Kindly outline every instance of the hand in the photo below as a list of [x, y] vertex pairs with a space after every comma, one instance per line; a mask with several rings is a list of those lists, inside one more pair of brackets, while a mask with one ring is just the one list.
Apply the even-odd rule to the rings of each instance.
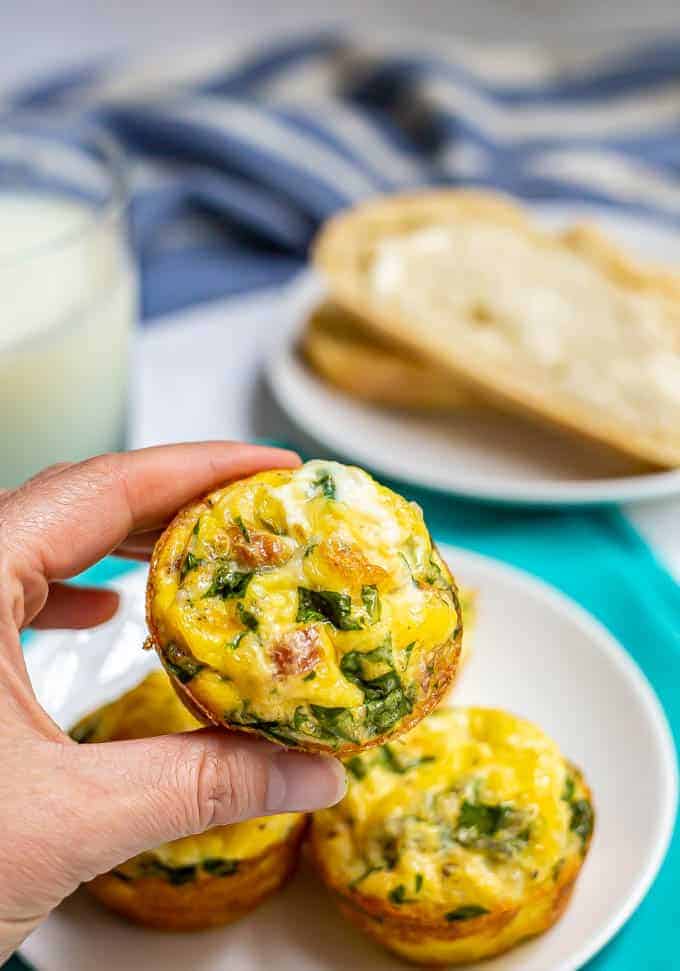
[[344, 793], [344, 773], [339, 763], [330, 758], [294, 753], [263, 741], [244, 739], [216, 729], [152, 739], [80, 746], [70, 740], [38, 705], [28, 678], [18, 636], [23, 627], [88, 627], [110, 618], [117, 608], [117, 595], [111, 591], [69, 586], [62, 582], [111, 552], [146, 560], [163, 526], [184, 503], [228, 481], [272, 467], [293, 467], [300, 462], [294, 453], [226, 442], [153, 448], [47, 469], [19, 489], [0, 494], [0, 798], [4, 834], [0, 843], [0, 964], [63, 898], [79, 885], [140, 852], [170, 840], [249, 817], [284, 811], [313, 809], [335, 803]]

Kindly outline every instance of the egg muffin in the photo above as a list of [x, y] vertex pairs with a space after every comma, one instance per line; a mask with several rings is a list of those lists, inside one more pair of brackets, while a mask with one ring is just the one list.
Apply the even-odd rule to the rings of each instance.
[[[305, 828], [305, 814], [287, 813], [213, 828], [202, 834], [176, 840], [143, 853], [91, 881], [86, 885], [91, 894], [111, 909], [133, 921], [154, 928], [181, 931], [198, 930], [233, 922], [255, 908], [262, 900], [280, 889], [294, 869]], [[164, 672], [156, 671], [126, 694], [82, 719], [70, 732], [74, 740], [85, 743], [132, 739], [194, 730], [202, 726], [180, 701]]]
[[150, 568], [147, 595], [147, 617], [152, 643], [181, 697], [204, 722], [258, 734], [292, 748], [346, 754], [376, 745], [416, 724], [440, 699], [455, 675], [462, 633], [461, 613], [455, 582], [431, 540], [419, 507], [379, 484], [363, 470], [328, 461], [311, 461], [299, 468], [263, 472], [220, 489], [181, 511], [156, 545]]
[[345, 761], [350, 782], [347, 796], [337, 806], [314, 814], [311, 832], [312, 856], [324, 881], [333, 892], [344, 915], [401, 958], [425, 965], [459, 964], [498, 954], [553, 925], [565, 908], [590, 844], [594, 816], [589, 790], [579, 770], [565, 760], [555, 743], [533, 724], [500, 710], [473, 708], [440, 709], [427, 717], [405, 737]]

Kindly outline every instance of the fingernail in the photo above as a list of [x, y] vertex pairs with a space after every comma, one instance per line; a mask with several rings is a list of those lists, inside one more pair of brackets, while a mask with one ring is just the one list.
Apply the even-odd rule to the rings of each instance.
[[300, 811], [312, 811], [333, 805], [342, 799], [346, 791], [346, 777], [344, 768], [336, 759], [324, 756], [312, 756], [300, 753], [282, 751], [274, 755], [270, 762], [266, 801], [266, 812], [273, 813]]

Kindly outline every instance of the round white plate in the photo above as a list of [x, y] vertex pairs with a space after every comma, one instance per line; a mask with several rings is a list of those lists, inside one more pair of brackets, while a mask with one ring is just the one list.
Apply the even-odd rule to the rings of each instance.
[[[477, 591], [479, 609], [470, 658], [453, 693], [458, 703], [505, 707], [539, 722], [559, 743], [566, 754], [584, 768], [594, 794], [597, 822], [591, 850], [566, 914], [549, 933], [483, 965], [485, 971], [573, 971], [601, 948], [629, 917], [649, 887], [661, 863], [671, 835], [677, 802], [677, 772], [673, 744], [664, 715], [645, 677], [611, 636], [580, 608], [550, 588], [495, 561], [445, 546], [442, 551], [460, 580]], [[281, 971], [344, 971], [348, 968], [392, 971], [398, 963], [345, 923], [304, 863], [287, 890], [232, 927], [192, 935], [168, 935], [133, 927], [104, 911], [80, 891], [59, 908], [27, 941], [21, 951], [41, 971], [118, 971], [121, 967], [154, 971], [225, 971], [255, 971], [275, 967]], [[145, 634], [143, 614], [144, 571], [135, 571], [116, 584], [125, 594], [121, 611], [113, 621], [90, 633], [57, 632], [37, 635], [27, 650], [28, 667], [38, 696], [58, 722], [67, 727], [83, 713], [137, 682], [155, 660], [140, 648]]]
[[[278, 403], [300, 429], [338, 454], [389, 477], [469, 497], [503, 502], [564, 505], [629, 502], [680, 494], [680, 470], [636, 474], [633, 464], [624, 458], [513, 417], [498, 415], [424, 415], [386, 410], [356, 400], [322, 382], [301, 361], [295, 350], [296, 338], [308, 312], [320, 298], [322, 289], [310, 274], [296, 284], [292, 296], [293, 315], [297, 323], [268, 361], [268, 379]], [[550, 205], [537, 208], [535, 213], [545, 225], [558, 226], [584, 219], [594, 220], [613, 238], [640, 257], [680, 267], [680, 237], [654, 223], [583, 207]]]

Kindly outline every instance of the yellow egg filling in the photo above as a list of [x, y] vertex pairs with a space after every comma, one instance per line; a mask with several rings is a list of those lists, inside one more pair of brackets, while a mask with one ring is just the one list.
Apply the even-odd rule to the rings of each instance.
[[360, 469], [316, 460], [294, 470], [264, 472], [221, 489], [179, 515], [163, 537], [152, 564], [148, 613], [153, 639], [166, 669], [186, 690], [201, 711], [213, 722], [255, 730], [285, 744], [330, 748], [360, 747], [417, 720], [419, 709], [440, 694], [455, 672], [461, 629], [460, 610], [454, 581], [432, 542], [418, 507], [381, 485]]

